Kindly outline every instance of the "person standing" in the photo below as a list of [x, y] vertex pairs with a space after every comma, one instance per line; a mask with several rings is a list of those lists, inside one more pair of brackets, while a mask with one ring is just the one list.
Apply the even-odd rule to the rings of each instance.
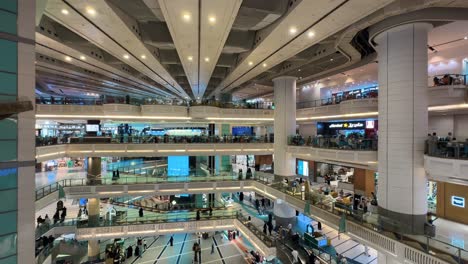
[[170, 243], [171, 248], [173, 246], [173, 242], [174, 240], [172, 235], [169, 241]]
[[291, 253], [293, 258], [293, 262], [294, 264], [298, 263], [298, 256], [299, 254], [297, 250], [295, 248]]
[[144, 216], [143, 209], [144, 208], [140, 207], [139, 212], [139, 217], [143, 217]]
[[322, 225], [320, 221], [318, 221], [317, 226], [318, 230], [321, 231], [322, 229]]
[[211, 248], [211, 254], [214, 254], [215, 246], [213, 241]]

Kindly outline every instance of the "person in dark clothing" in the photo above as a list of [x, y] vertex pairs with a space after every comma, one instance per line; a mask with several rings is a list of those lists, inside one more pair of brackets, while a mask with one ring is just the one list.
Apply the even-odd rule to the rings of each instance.
[[120, 178], [120, 173], [118, 168], [116, 172], [116, 177], [119, 178]]
[[310, 255], [309, 255], [307, 264], [315, 264], [315, 258], [316, 258], [313, 252], [312, 251]]
[[174, 239], [172, 235], [169, 241], [171, 248], [173, 245], [173, 243]]
[[268, 229], [270, 236], [272, 235], [273, 225], [271, 222], [268, 222]]
[[53, 217], [54, 223], [55, 224], [59, 221], [60, 217], [59, 215], [59, 211], [57, 210], [54, 215]]
[[196, 219], [197, 221], [200, 220], [200, 210], [197, 210], [196, 215]]
[[137, 258], [140, 257], [140, 251], [139, 246], [136, 246], [135, 249], [135, 254], [134, 254]]
[[65, 218], [67, 214], [67, 208], [65, 207], [63, 207], [61, 215], [61, 222], [64, 222]]
[[127, 258], [129, 258], [133, 256], [133, 247], [130, 245], [127, 249]]
[[139, 217], [143, 217], [144, 215], [143, 210], [144, 209], [140, 207], [139, 212]]
[[320, 221], [317, 223], [317, 227], [320, 232], [322, 229], [322, 225]]
[[213, 209], [211, 206], [209, 209], [209, 215], [211, 218], [213, 210]]
[[264, 222], [263, 231], [264, 234], [267, 234], [267, 222]]

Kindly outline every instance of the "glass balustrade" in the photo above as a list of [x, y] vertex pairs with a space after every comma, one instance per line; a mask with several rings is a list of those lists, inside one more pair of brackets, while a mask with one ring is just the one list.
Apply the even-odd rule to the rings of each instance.
[[425, 154], [429, 156], [452, 159], [468, 159], [468, 140], [464, 142], [447, 141], [433, 140], [427, 140], [426, 143]]
[[[311, 208], [316, 207], [327, 211], [339, 217], [345, 214], [347, 220], [352, 221], [366, 228], [368, 228], [392, 239], [396, 239], [401, 242], [411, 247], [415, 247], [428, 253], [444, 260], [451, 260], [451, 263], [463, 263], [468, 260], [468, 252], [463, 248], [457, 247], [447, 242], [432, 237], [421, 235], [410, 235], [386, 230], [378, 221], [373, 221], [368, 217], [370, 213], [365, 213], [361, 210], [355, 210], [349, 205], [345, 205], [335, 201], [321, 191], [311, 190], [307, 193], [296, 187], [282, 181], [269, 183], [263, 182], [257, 178], [256, 180], [281, 192], [310, 204]], [[373, 216], [378, 216], [375, 212]]]
[[376, 151], [377, 149], [378, 143], [377, 139], [364, 138], [348, 137], [337, 137], [333, 138], [327, 137], [321, 137], [317, 136], [313, 137], [310, 136], [306, 138], [300, 135], [288, 136], [288, 145], [293, 146], [308, 146], [316, 148], [335, 149], [344, 150], [367, 151]]
[[[253, 180], [270, 187], [283, 193], [306, 204], [310, 204], [311, 208], [316, 208], [324, 210], [341, 218], [344, 213], [347, 220], [351, 221], [371, 230], [376, 231], [383, 235], [387, 236], [391, 239], [395, 239], [411, 247], [419, 245], [418, 249], [423, 250], [435, 256], [445, 260], [449, 259], [451, 263], [462, 263], [468, 259], [468, 251], [462, 248], [453, 245], [446, 241], [427, 236], [402, 234], [387, 230], [377, 221], [372, 221], [368, 214], [360, 210], [354, 210], [352, 206], [343, 204], [331, 198], [320, 190], [311, 190], [306, 192], [299, 188], [283, 181], [273, 181], [275, 175], [267, 173], [256, 172], [254, 176]], [[104, 179], [94, 182], [85, 179], [77, 180], [65, 180], [36, 190], [36, 198], [39, 198], [58, 189], [58, 183], [65, 187], [75, 186], [113, 184], [150, 183], [171, 182], [166, 179], [162, 179], [149, 177], [129, 177], [129, 179], [124, 179], [117, 183], [108, 179]], [[226, 180], [228, 181], [237, 180], [236, 175], [226, 177], [222, 176], [217, 177], [177, 177], [173, 181], [207, 181], [211, 180], [218, 181]], [[264, 239], [266, 244], [274, 245], [270, 238], [264, 238], [262, 232], [253, 230], [260, 235], [258, 235], [260, 239]], [[238, 219], [250, 229], [256, 227], [248, 225], [245, 218]], [[73, 219], [71, 223], [57, 223], [60, 225], [76, 225], [76, 221]], [[375, 212], [371, 214], [378, 216]]]
[[194, 144], [222, 144], [267, 143], [274, 143], [273, 138], [268, 136], [234, 136], [230, 135], [216, 136], [207, 136], [203, 135], [199, 136], [125, 136], [121, 136], [105, 137], [107, 136], [97, 137], [36, 137], [36, 146], [45, 146], [61, 144], [118, 144]]

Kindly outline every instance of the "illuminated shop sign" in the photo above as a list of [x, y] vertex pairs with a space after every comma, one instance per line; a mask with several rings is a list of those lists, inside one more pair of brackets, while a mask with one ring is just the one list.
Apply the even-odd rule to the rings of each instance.
[[452, 196], [451, 199], [451, 204], [456, 207], [465, 208], [465, 198], [463, 197], [456, 196]]
[[329, 123], [329, 125], [328, 127], [332, 129], [364, 129], [365, 127], [365, 123], [360, 121], [358, 122], [345, 122], [333, 123]]
[[374, 129], [375, 127], [375, 120], [367, 120], [366, 123], [366, 129]]

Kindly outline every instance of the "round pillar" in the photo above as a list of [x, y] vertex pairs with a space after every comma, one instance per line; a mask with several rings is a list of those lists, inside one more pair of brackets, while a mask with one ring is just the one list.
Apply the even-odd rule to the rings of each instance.
[[100, 216], [100, 202], [99, 198], [90, 198], [89, 197], [87, 206], [88, 212], [88, 225], [91, 227], [96, 226], [99, 224]]
[[287, 76], [284, 76], [273, 79], [274, 85], [274, 100], [275, 104], [274, 119], [274, 174], [280, 176], [295, 176], [295, 158], [293, 158], [291, 154], [287, 153], [288, 137], [295, 135], [296, 131], [296, 77]]
[[273, 213], [275, 217], [276, 225], [281, 225], [285, 228], [287, 227], [289, 223], [294, 224], [295, 224], [296, 216], [296, 210], [285, 202], [279, 199], [274, 201], [274, 204]]
[[415, 23], [395, 27], [377, 35], [374, 40], [377, 44], [378, 59], [379, 99], [379, 116], [378, 167], [379, 177], [377, 190], [380, 219], [384, 228], [406, 233], [423, 233], [427, 210], [426, 191], [426, 180], [424, 168], [424, 143], [427, 137], [428, 125], [428, 106], [427, 71], [428, 67], [427, 44], [428, 31], [433, 27], [429, 23]]
[[93, 261], [99, 259], [100, 255], [100, 251], [99, 242], [96, 240], [89, 240], [88, 243], [88, 261]]
[[101, 157], [88, 157], [87, 160], [87, 179], [92, 183], [99, 180], [101, 177], [101, 170], [102, 172], [101, 163]]

